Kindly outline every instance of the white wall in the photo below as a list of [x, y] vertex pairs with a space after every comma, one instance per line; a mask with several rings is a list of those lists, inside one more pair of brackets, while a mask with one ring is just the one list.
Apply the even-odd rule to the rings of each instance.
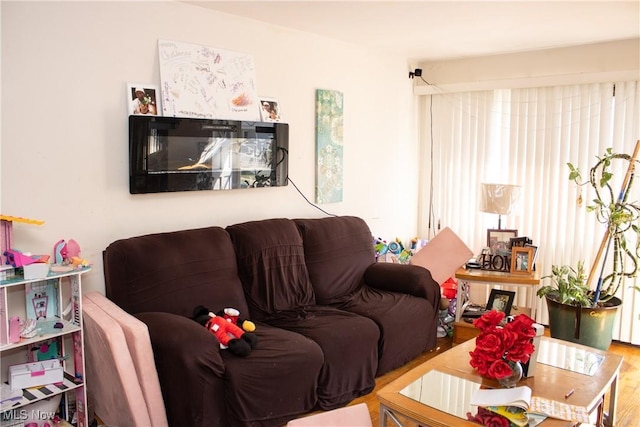
[[415, 79], [415, 94], [422, 95], [467, 91], [554, 86], [588, 83], [636, 80], [640, 77], [640, 38], [577, 46], [471, 58], [422, 63], [416, 68], [422, 68], [424, 79], [432, 85], [428, 85], [421, 79]]
[[321, 206], [332, 213], [362, 216], [377, 237], [410, 239], [417, 230], [417, 145], [415, 101], [405, 59], [310, 35], [174, 2], [23, 2], [1, 1], [2, 51], [1, 209], [3, 214], [46, 220], [44, 226], [14, 225], [14, 247], [28, 252], [50, 254], [57, 240], [75, 238], [82, 246], [82, 256], [93, 261], [95, 270], [86, 277], [85, 289], [104, 291], [100, 252], [115, 239], [147, 233], [213, 225], [225, 226], [236, 222], [273, 217], [316, 217], [324, 215], [305, 202], [293, 187], [244, 190], [189, 192], [130, 196], [128, 189], [128, 132], [125, 90], [127, 82], [160, 83], [157, 48], [157, 39], [176, 40], [253, 54], [256, 64], [259, 95], [278, 98], [290, 130], [290, 176], [309, 199], [314, 200], [315, 148], [314, 100], [316, 88], [343, 91], [345, 101], [344, 202]]

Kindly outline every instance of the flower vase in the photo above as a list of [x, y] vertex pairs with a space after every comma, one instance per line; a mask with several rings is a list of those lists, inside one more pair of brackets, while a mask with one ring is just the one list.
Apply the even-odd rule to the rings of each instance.
[[509, 376], [499, 379], [498, 380], [499, 384], [504, 388], [511, 388], [515, 387], [522, 377], [523, 375], [523, 371], [522, 367], [520, 363], [507, 360], [506, 362], [510, 367], [512, 372]]

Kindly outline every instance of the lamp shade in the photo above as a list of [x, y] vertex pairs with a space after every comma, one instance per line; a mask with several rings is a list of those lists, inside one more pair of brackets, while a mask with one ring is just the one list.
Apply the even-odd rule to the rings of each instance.
[[489, 184], [483, 183], [482, 185], [480, 211], [490, 213], [502, 215], [507, 215], [516, 212], [519, 208], [521, 186], [504, 184]]

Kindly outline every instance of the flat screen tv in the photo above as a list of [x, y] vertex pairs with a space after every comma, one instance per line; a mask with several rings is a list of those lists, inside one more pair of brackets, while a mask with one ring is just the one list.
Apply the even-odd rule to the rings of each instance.
[[129, 122], [130, 194], [204, 190], [222, 190], [263, 187], [286, 186], [288, 173], [288, 123], [270, 123], [224, 120], [145, 116], [130, 115]]

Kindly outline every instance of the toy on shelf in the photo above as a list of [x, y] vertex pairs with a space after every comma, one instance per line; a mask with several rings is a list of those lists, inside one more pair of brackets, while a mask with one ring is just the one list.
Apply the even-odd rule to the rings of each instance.
[[0, 252], [5, 256], [5, 252], [13, 248], [13, 224], [14, 222], [27, 224], [40, 225], [44, 224], [44, 221], [0, 214]]
[[74, 239], [70, 239], [68, 242], [64, 240], [60, 240], [55, 244], [53, 249], [54, 255], [54, 261], [55, 265], [51, 269], [56, 272], [67, 271], [76, 268], [86, 267], [90, 265], [89, 261], [80, 257], [81, 250], [79, 244]]
[[22, 267], [36, 263], [47, 263], [50, 257], [46, 255], [32, 255], [28, 253], [23, 253], [17, 250], [13, 249], [6, 249], [3, 253], [6, 259], [6, 264], [16, 268]]

